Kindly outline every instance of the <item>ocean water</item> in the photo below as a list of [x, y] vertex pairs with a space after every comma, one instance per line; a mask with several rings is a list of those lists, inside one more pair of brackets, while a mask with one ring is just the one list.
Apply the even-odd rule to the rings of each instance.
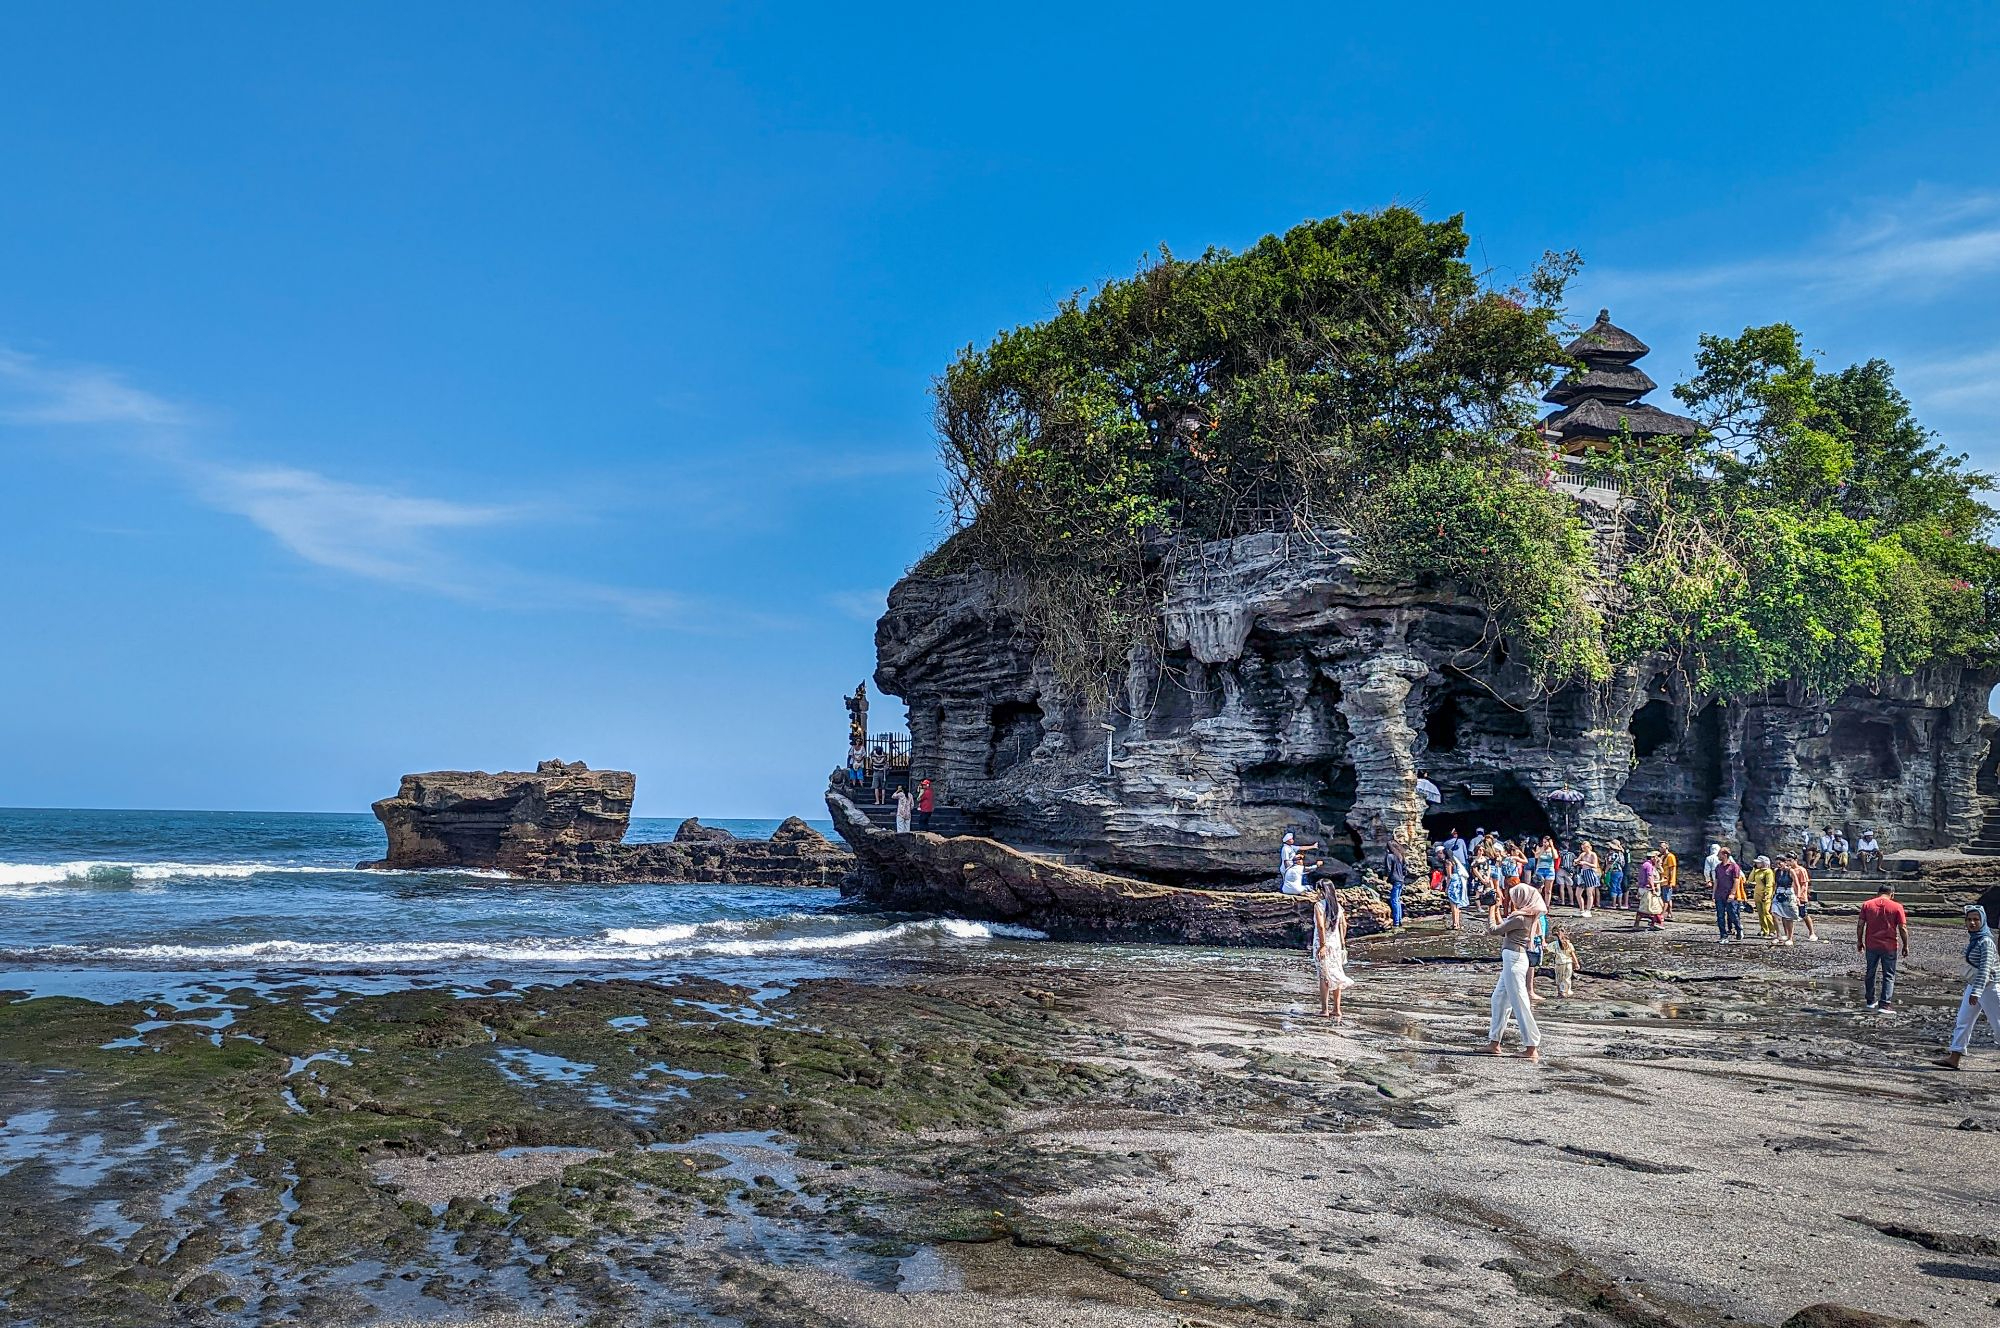
[[[353, 865], [384, 853], [383, 833], [372, 815], [0, 809], [0, 989], [114, 998], [158, 994], [228, 978], [275, 982], [310, 976], [339, 989], [376, 989], [400, 983], [563, 980], [580, 976], [704, 972], [731, 980], [778, 981], [824, 972], [844, 959], [876, 962], [918, 949], [1032, 941], [1034, 932], [966, 921], [884, 914], [842, 900], [834, 890], [686, 884], [590, 885], [529, 882], [490, 872], [363, 872]], [[630, 839], [670, 839], [677, 820], [635, 820]], [[747, 837], [769, 835], [778, 821], [705, 821]]]

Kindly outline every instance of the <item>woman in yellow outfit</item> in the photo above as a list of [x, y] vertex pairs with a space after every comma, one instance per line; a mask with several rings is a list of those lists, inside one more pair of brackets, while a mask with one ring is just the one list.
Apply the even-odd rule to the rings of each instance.
[[1771, 910], [1775, 891], [1775, 873], [1767, 856], [1759, 855], [1755, 860], [1752, 870], [1748, 874], [1748, 887], [1755, 905], [1761, 934], [1767, 937], [1776, 937], [1779, 928]]

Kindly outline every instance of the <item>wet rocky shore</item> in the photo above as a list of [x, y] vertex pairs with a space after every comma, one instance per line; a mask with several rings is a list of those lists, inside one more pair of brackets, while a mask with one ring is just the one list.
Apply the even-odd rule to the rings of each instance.
[[1546, 1065], [1482, 1054], [1493, 945], [1436, 925], [1356, 943], [1358, 987], [1339, 1026], [1316, 1018], [1303, 954], [1027, 943], [956, 955], [898, 956], [780, 985], [744, 986], [698, 977], [375, 990], [295, 973], [184, 986], [167, 999], [115, 1003], [18, 995], [0, 1005], [0, 1300], [8, 1323], [103, 1325], [467, 1322], [483, 1325], [1356, 1324], [1777, 1325], [1818, 1304], [1818, 1323], [1989, 1324], [2000, 1309], [2000, 1250], [1989, 1221], [2000, 1152], [2000, 1053], [1981, 1048], [1958, 1075], [1930, 1065], [1956, 1003], [1957, 935], [1922, 927], [1896, 1014], [1860, 1011], [1849, 929], [1789, 950], [1721, 945], [1695, 920], [1655, 938], [1601, 917], [1578, 924], [1585, 975], [1573, 1000], [1545, 999]]

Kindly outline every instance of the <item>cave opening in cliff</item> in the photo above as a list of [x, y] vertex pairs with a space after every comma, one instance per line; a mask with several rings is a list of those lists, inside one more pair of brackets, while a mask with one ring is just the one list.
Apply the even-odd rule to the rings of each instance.
[[1425, 733], [1428, 750], [1433, 753], [1448, 753], [1457, 750], [1461, 712], [1457, 694], [1448, 690], [1442, 693], [1425, 718]]
[[1039, 745], [1043, 736], [1042, 724], [1045, 713], [1035, 701], [1006, 701], [994, 705], [991, 712], [991, 738], [987, 763], [988, 777], [1000, 776], [1028, 759]]
[[1646, 702], [1632, 717], [1628, 730], [1633, 740], [1635, 759], [1642, 762], [1676, 739], [1675, 708], [1669, 701], [1657, 698]]
[[1479, 828], [1513, 839], [1525, 836], [1534, 839], [1553, 832], [1552, 824], [1540, 801], [1523, 781], [1511, 773], [1500, 772], [1474, 777], [1465, 782], [1440, 785], [1441, 800], [1422, 818], [1426, 833], [1434, 843], [1450, 836], [1455, 831], [1467, 839]]

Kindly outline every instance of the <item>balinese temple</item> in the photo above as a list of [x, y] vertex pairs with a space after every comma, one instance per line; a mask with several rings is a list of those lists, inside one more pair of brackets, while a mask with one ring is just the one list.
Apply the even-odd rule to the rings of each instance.
[[1625, 429], [1637, 440], [1691, 437], [1699, 428], [1693, 420], [1644, 403], [1641, 399], [1658, 385], [1634, 363], [1648, 353], [1649, 346], [1609, 321], [1608, 310], [1600, 310], [1595, 323], [1564, 349], [1581, 364], [1543, 398], [1560, 408], [1542, 422], [1543, 431], [1560, 452], [1572, 455], [1605, 448]]

